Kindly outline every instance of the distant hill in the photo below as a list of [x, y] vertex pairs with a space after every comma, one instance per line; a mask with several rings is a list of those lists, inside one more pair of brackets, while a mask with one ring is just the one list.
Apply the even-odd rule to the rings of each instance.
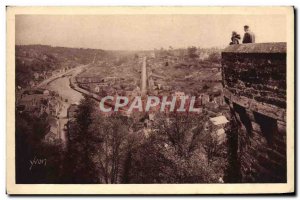
[[71, 68], [80, 64], [87, 64], [102, 58], [106, 56], [107, 53], [103, 50], [97, 49], [69, 48], [65, 47], [54, 47], [46, 45], [15, 45], [16, 77], [16, 85], [23, 87], [27, 87], [30, 81], [41, 79], [46, 77], [54, 71], [64, 68]]

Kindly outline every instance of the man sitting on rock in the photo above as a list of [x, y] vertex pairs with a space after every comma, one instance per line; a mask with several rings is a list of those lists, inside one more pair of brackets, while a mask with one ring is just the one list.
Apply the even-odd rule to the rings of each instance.
[[243, 39], [242, 43], [255, 43], [255, 37], [254, 33], [251, 32], [248, 25], [245, 25], [244, 28], [245, 33]]

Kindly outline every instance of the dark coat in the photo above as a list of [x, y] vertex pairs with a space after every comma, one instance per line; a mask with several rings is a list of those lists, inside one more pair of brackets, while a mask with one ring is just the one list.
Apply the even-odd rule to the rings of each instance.
[[244, 34], [243, 41], [241, 42], [246, 43], [255, 43], [255, 36], [252, 32], [248, 31], [250, 32], [247, 32]]

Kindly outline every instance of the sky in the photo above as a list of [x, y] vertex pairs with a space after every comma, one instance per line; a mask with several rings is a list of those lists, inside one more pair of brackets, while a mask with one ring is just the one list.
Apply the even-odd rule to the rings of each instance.
[[284, 15], [183, 15], [16, 15], [16, 45], [39, 44], [69, 47], [91, 48], [109, 50], [151, 50], [156, 49], [173, 47], [174, 48], [185, 48], [189, 46], [194, 46], [203, 48], [214, 47], [224, 47], [229, 44], [232, 31], [236, 31], [243, 36], [243, 26], [247, 24], [255, 35], [256, 43], [269, 42], [286, 42], [287, 33], [286, 28], [286, 19]]

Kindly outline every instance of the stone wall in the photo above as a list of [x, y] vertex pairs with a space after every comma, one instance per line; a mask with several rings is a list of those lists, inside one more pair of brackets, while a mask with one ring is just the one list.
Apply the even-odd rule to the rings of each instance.
[[260, 44], [250, 44], [232, 45], [226, 48], [222, 53], [222, 72], [225, 100], [230, 107], [232, 115], [231, 123], [235, 123], [238, 127], [237, 132], [231, 142], [237, 140], [236, 157], [240, 173], [239, 182], [286, 182], [286, 43], [262, 43]]

